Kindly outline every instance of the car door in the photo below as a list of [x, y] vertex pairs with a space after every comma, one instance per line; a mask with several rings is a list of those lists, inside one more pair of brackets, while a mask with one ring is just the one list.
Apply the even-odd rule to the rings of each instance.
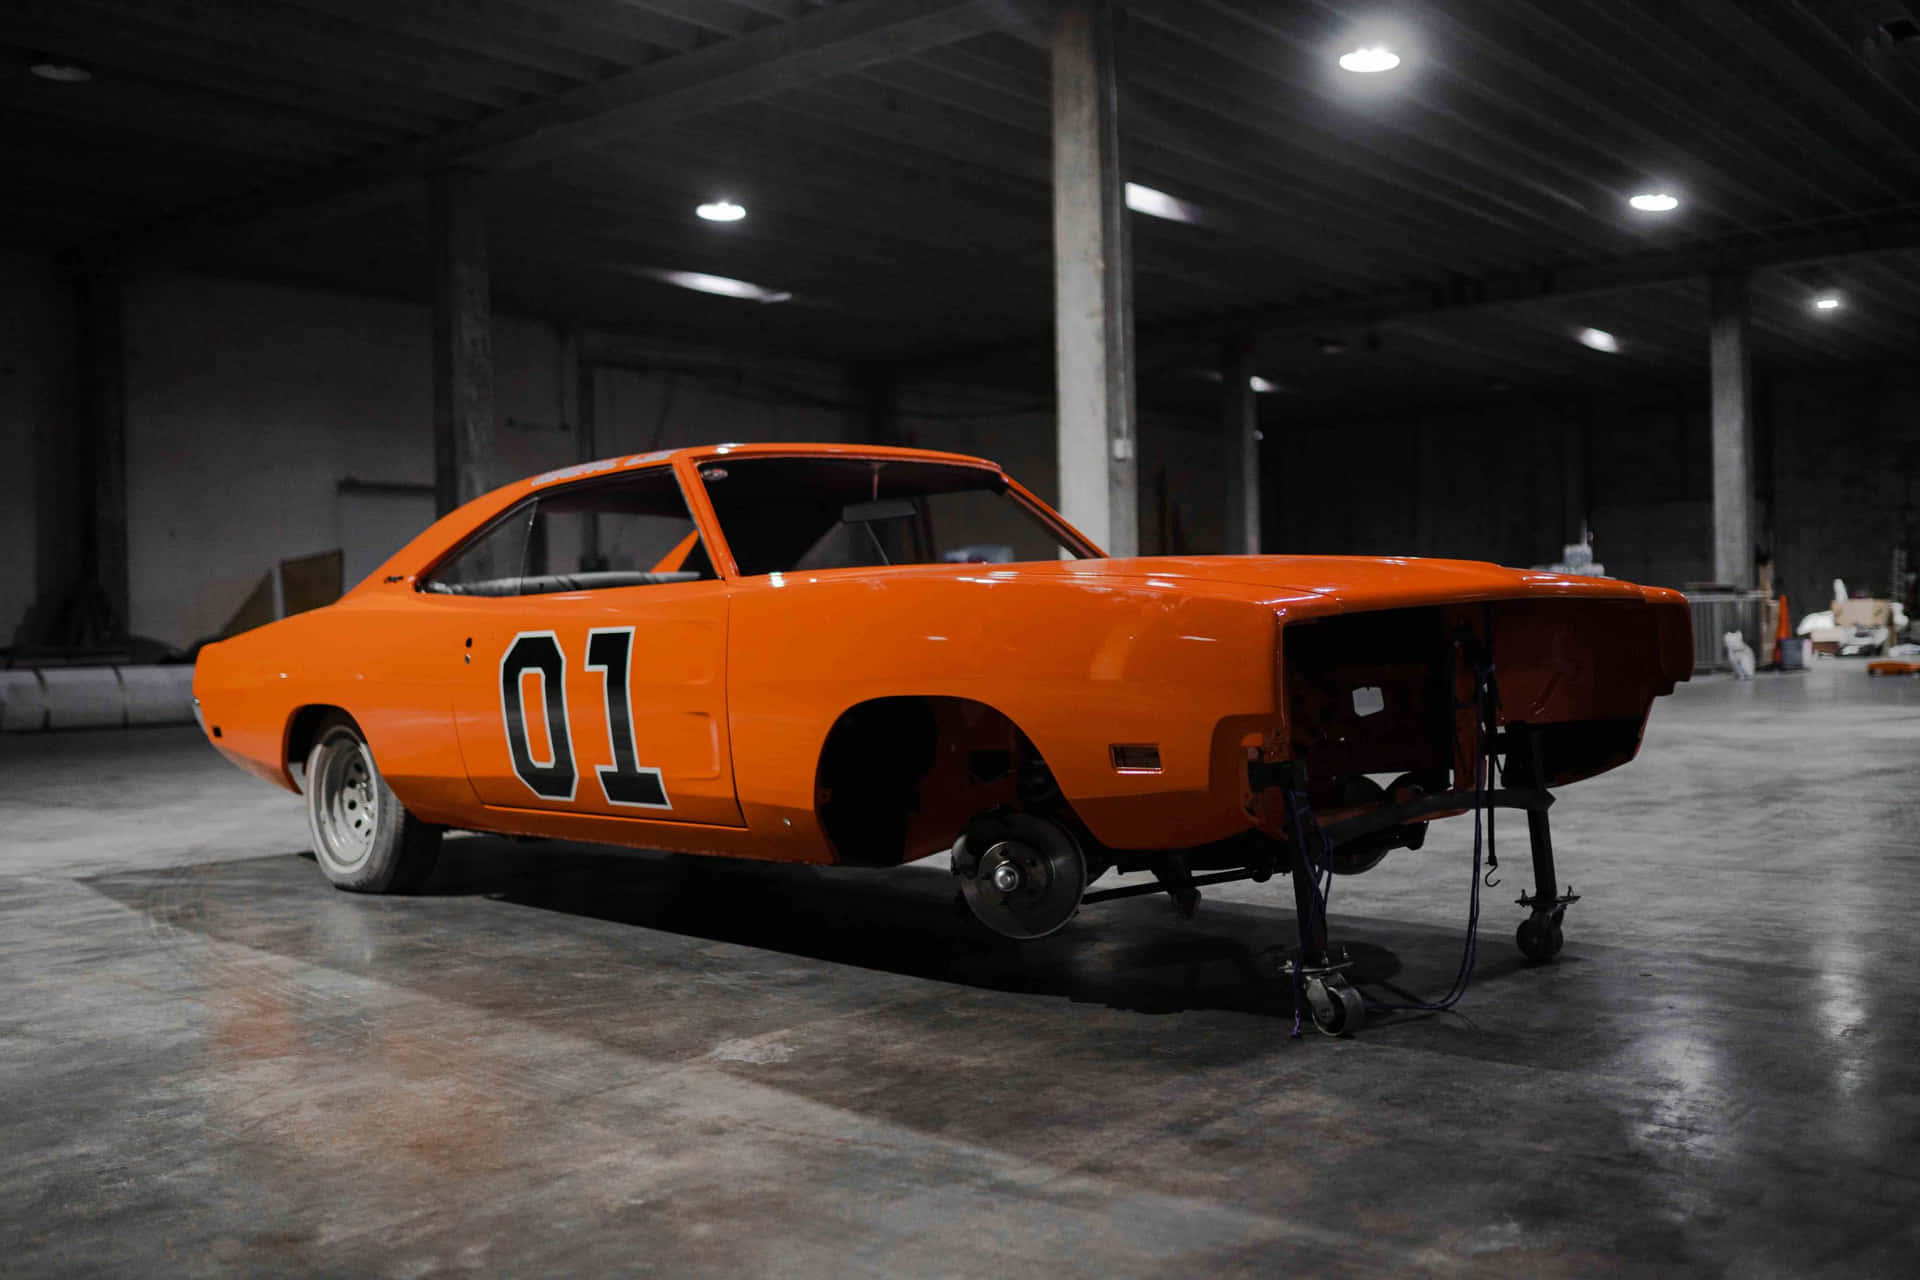
[[462, 677], [453, 703], [456, 730], [470, 783], [484, 805], [728, 826], [743, 825], [734, 790], [726, 710], [727, 584], [715, 576], [670, 468], [657, 467], [543, 491], [508, 512], [425, 588], [452, 597], [461, 623]]

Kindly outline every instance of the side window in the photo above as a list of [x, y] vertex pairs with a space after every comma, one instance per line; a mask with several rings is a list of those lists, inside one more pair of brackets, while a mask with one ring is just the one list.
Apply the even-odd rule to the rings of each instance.
[[422, 589], [449, 594], [522, 595], [697, 581], [716, 577], [671, 469], [659, 466], [639, 473], [559, 488], [532, 498], [435, 573]]
[[518, 582], [526, 571], [527, 554], [535, 511], [535, 501], [527, 501], [514, 508], [432, 573], [422, 589], [449, 594], [511, 595], [518, 593]]
[[690, 581], [715, 577], [675, 477], [670, 468], [658, 467], [618, 478], [580, 484], [541, 497], [530, 539], [532, 573], [603, 573], [651, 575], [669, 581]]

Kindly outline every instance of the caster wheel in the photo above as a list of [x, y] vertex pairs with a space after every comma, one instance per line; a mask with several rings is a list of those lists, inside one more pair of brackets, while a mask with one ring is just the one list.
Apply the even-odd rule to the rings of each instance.
[[1364, 1002], [1359, 991], [1338, 978], [1332, 981], [1314, 977], [1306, 983], [1306, 993], [1314, 1024], [1322, 1033], [1331, 1036], [1345, 1035], [1359, 1030], [1365, 1020]]
[[1539, 917], [1530, 916], [1521, 922], [1516, 934], [1516, 941], [1519, 949], [1527, 959], [1536, 963], [1550, 962], [1561, 950], [1564, 942], [1562, 928], [1557, 921], [1543, 920]]

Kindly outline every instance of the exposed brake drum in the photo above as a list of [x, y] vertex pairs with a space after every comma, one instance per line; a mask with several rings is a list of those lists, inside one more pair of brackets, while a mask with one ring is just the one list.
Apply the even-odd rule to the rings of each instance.
[[1077, 911], [1089, 881], [1085, 859], [1070, 833], [1057, 824], [1035, 815], [996, 809], [976, 816], [952, 849], [952, 873], [959, 879], [964, 900], [976, 918], [995, 932], [1015, 939], [1036, 939], [1060, 930]]

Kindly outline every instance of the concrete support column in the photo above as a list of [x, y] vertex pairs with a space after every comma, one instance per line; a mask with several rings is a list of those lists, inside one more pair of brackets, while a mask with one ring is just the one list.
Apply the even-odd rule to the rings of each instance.
[[16, 639], [26, 648], [103, 649], [122, 644], [129, 631], [129, 558], [126, 456], [124, 282], [119, 274], [83, 265], [61, 280], [57, 295], [51, 275], [46, 282], [51, 296], [59, 296], [70, 308], [41, 348], [58, 389], [50, 422], [41, 425], [32, 445], [35, 524], [33, 545], [35, 598]]
[[[576, 435], [576, 457], [582, 462], [597, 460], [601, 455], [597, 424], [597, 387], [596, 366], [583, 355], [584, 338], [577, 328], [566, 326], [558, 334], [558, 378], [561, 418]], [[591, 514], [586, 517], [581, 533], [579, 568], [583, 571], [597, 571], [606, 567], [601, 551], [599, 514]]]
[[1230, 554], [1261, 554], [1261, 529], [1258, 404], [1252, 385], [1254, 342], [1235, 338], [1223, 344], [1221, 360], [1225, 449], [1226, 503], [1225, 553]]
[[1754, 584], [1754, 444], [1753, 401], [1748, 316], [1748, 281], [1744, 273], [1712, 276], [1710, 283], [1710, 344], [1713, 580], [1749, 588]]
[[[1562, 497], [1562, 542], [1567, 545], [1577, 544], [1587, 535], [1589, 514], [1587, 488], [1587, 435], [1585, 425], [1577, 420], [1564, 423], [1561, 445]], [[1554, 551], [1556, 558], [1562, 549], [1556, 547]]]
[[1134, 375], [1131, 253], [1121, 164], [1113, 0], [1062, 0], [1052, 35], [1052, 155], [1060, 508], [1068, 519], [1116, 557], [1138, 554], [1138, 473]]
[[78, 402], [82, 417], [83, 464], [90, 489], [91, 559], [105, 612], [101, 621], [110, 634], [124, 637], [129, 627], [129, 589], [128, 501], [126, 467], [124, 281], [118, 274], [83, 276], [77, 314], [80, 338], [78, 369], [81, 381]]
[[581, 462], [597, 460], [604, 452], [599, 438], [598, 417], [598, 366], [591, 361], [582, 360], [577, 363], [575, 374], [576, 385], [575, 400], [576, 428], [578, 436], [578, 448]]
[[64, 415], [72, 426], [67, 432], [43, 431], [33, 450], [36, 485], [36, 601], [20, 637], [26, 645], [65, 649], [95, 649], [115, 646], [127, 636], [129, 592], [125, 401], [124, 286], [119, 275], [81, 267], [71, 282], [71, 391]]
[[55, 625], [72, 591], [86, 576], [84, 557], [86, 534], [76, 398], [81, 386], [75, 371], [79, 361], [77, 329], [72, 311], [79, 299], [78, 288], [59, 292], [59, 322], [43, 338], [42, 352], [48, 367], [48, 404], [34, 436], [35, 598], [15, 641], [28, 647], [53, 643]]
[[864, 444], [897, 445], [905, 442], [899, 423], [899, 374], [896, 366], [888, 363], [857, 364], [848, 370], [847, 381], [857, 406], [849, 415], [847, 426], [849, 440]]
[[575, 434], [576, 454], [582, 461], [591, 460], [596, 456], [589, 452], [593, 443], [582, 430], [581, 398], [580, 393], [582, 382], [581, 340], [579, 330], [569, 325], [560, 325], [555, 330], [555, 368], [556, 410], [560, 430]]
[[[580, 457], [582, 461], [595, 461], [608, 452], [600, 438], [599, 420], [599, 366], [591, 360], [582, 358], [577, 365], [577, 407]], [[602, 549], [600, 513], [587, 515], [582, 532], [580, 568], [584, 571], [601, 571], [610, 567]]]
[[443, 514], [489, 489], [493, 420], [491, 325], [488, 261], [484, 219], [478, 203], [475, 174], [444, 171], [429, 177], [430, 236], [435, 265], [433, 314], [435, 470], [436, 509]]

